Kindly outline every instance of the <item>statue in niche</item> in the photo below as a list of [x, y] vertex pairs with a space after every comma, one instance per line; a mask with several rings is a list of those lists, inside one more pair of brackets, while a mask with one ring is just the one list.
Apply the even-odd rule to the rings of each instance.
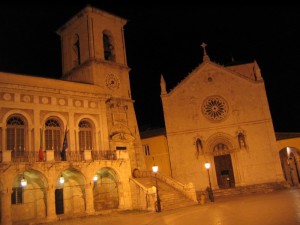
[[241, 132], [238, 133], [238, 138], [239, 148], [241, 149], [242, 148], [246, 148], [246, 146], [245, 135]]
[[202, 153], [203, 147], [203, 146], [202, 142], [200, 138], [197, 138], [195, 143], [196, 149], [196, 155], [195, 153], [197, 160], [198, 158], [200, 153]]

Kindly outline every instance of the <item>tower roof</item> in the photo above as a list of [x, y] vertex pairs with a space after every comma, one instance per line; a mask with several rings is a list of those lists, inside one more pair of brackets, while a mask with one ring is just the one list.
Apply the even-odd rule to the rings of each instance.
[[77, 19], [78, 18], [84, 16], [82, 15], [91, 14], [99, 14], [103, 16], [104, 17], [113, 18], [121, 22], [123, 26], [127, 23], [127, 20], [123, 18], [108, 12], [99, 9], [89, 5], [88, 5], [76, 14], [62, 26], [57, 30], [57, 34], [59, 34], [60, 35], [66, 27], [67, 27], [74, 23]]

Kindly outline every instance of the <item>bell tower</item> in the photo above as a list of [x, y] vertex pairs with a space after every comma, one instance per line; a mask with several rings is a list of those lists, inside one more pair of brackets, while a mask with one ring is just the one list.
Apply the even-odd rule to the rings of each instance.
[[103, 88], [103, 91], [118, 97], [130, 97], [129, 69], [127, 65], [123, 28], [127, 21], [124, 19], [90, 6], [87, 6], [56, 31], [61, 36], [62, 60], [62, 79], [84, 83], [94, 84]]

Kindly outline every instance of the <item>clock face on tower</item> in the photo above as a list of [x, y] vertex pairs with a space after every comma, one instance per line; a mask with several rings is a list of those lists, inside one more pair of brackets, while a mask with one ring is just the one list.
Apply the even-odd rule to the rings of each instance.
[[120, 81], [117, 75], [110, 73], [111, 74], [107, 74], [105, 82], [106, 82], [106, 86], [110, 89], [113, 90], [118, 89], [120, 85]]

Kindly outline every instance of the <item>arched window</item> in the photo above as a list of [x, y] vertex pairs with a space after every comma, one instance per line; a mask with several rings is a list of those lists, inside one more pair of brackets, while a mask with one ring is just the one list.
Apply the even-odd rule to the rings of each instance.
[[92, 136], [93, 132], [91, 124], [87, 121], [85, 120], [81, 120], [79, 124], [79, 148], [81, 151], [86, 150], [91, 150], [93, 149], [93, 145]]
[[48, 151], [50, 149], [55, 150], [55, 155], [59, 155], [58, 156], [60, 159], [61, 140], [61, 127], [59, 122], [55, 119], [51, 118], [52, 119], [48, 119], [45, 123], [45, 146]]
[[77, 34], [75, 34], [72, 41], [72, 57], [74, 66], [77, 66], [81, 64], [80, 53], [80, 44], [79, 35]]
[[103, 41], [104, 55], [104, 59], [108, 61], [113, 61], [114, 63], [116, 59], [115, 58], [115, 53], [113, 41], [112, 37], [109, 33], [108, 31], [104, 31], [103, 34]]
[[6, 124], [7, 126], [7, 131], [6, 129], [7, 135], [7, 142], [6, 140], [7, 146], [7, 150], [11, 150], [14, 152], [14, 156], [22, 156], [25, 151], [25, 135], [26, 125], [23, 119], [19, 116], [13, 116], [8, 119]]

